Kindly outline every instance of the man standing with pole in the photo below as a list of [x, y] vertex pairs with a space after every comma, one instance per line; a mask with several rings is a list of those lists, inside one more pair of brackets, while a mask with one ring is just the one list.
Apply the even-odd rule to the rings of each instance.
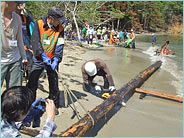
[[58, 70], [58, 65], [62, 60], [63, 55], [64, 39], [64, 28], [62, 25], [62, 23], [66, 22], [66, 19], [62, 11], [59, 7], [55, 6], [48, 11], [48, 16], [37, 20], [34, 26], [32, 38], [32, 43], [34, 54], [33, 58], [33, 62], [30, 77], [27, 86], [29, 88], [33, 91], [35, 95], [35, 100], [36, 98], [36, 91], [38, 87], [38, 81], [41, 74], [44, 69], [46, 69], [48, 77], [49, 85], [49, 97], [47, 98], [54, 100], [54, 101], [56, 108], [55, 114], [58, 115], [59, 113], [58, 109], [59, 107], [59, 94], [58, 79], [58, 75], [56, 71], [54, 70]]

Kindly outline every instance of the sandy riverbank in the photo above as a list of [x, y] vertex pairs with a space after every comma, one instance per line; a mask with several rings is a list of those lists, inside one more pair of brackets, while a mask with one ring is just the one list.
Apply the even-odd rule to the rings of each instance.
[[[89, 137], [93, 136], [102, 137], [163, 137], [179, 137], [183, 136], [182, 128], [182, 108], [182, 104], [167, 100], [153, 97], [149, 96], [142, 100], [139, 99], [139, 94], [134, 94], [127, 102], [127, 106], [122, 108], [118, 109], [118, 105], [111, 113], [110, 116], [108, 116], [106, 121], [101, 122], [85, 135]], [[109, 68], [113, 76], [117, 89], [121, 88], [125, 84], [130, 80], [134, 78], [138, 73], [146, 68], [152, 64], [149, 59], [147, 55], [143, 54], [141, 51], [146, 48], [136, 43], [137, 48], [136, 50], [120, 48], [118, 47], [97, 47], [94, 45], [89, 48], [85, 48], [77, 46], [71, 43], [68, 43], [64, 50], [64, 55], [63, 60], [59, 68], [59, 76], [63, 78], [62, 80], [66, 82], [71, 90], [80, 98], [80, 102], [84, 105], [86, 109], [90, 111], [98, 105], [104, 101], [100, 98], [92, 94], [83, 91], [82, 86], [81, 67], [84, 62], [90, 59], [95, 58], [100, 58], [104, 60]], [[168, 74], [170, 73], [159, 70], [151, 76], [151, 78], [147, 80], [141, 88], [163, 92], [170, 93], [174, 92], [177, 90], [168, 82], [174, 78]], [[73, 111], [70, 107], [64, 108], [64, 103], [63, 88], [60, 81], [60, 89], [61, 93], [60, 98], [60, 103], [61, 107], [59, 110], [60, 114], [54, 118], [57, 125], [57, 130], [53, 133], [58, 134], [64, 131], [72, 125], [78, 121], [77, 117], [71, 118], [73, 114]], [[40, 81], [39, 88], [37, 92], [38, 97], [46, 98], [48, 95], [48, 83], [47, 78], [45, 79], [41, 78]], [[75, 104], [81, 116], [85, 114], [78, 103]], [[41, 126], [43, 126], [46, 115], [45, 113], [42, 118]], [[94, 80], [102, 84], [102, 79], [98, 78]], [[86, 44], [85, 47], [89, 47]]]

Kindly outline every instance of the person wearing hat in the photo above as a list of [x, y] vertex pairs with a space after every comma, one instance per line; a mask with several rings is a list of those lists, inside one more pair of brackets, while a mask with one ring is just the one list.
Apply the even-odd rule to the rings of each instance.
[[83, 84], [83, 90], [89, 92], [90, 92], [92, 87], [95, 87], [95, 90], [100, 91], [101, 91], [101, 87], [97, 85], [95, 86], [93, 86], [93, 79], [97, 76], [102, 76], [104, 80], [104, 89], [109, 89], [112, 93], [115, 89], [115, 87], [113, 79], [111, 74], [109, 70], [103, 60], [99, 59], [93, 59], [88, 61], [83, 64], [81, 70], [82, 70]]
[[48, 10], [48, 16], [37, 20], [34, 26], [33, 33], [31, 40], [34, 54], [33, 57], [33, 62], [31, 71], [28, 83], [27, 82], [27, 87], [31, 89], [33, 91], [35, 95], [35, 100], [36, 98], [36, 91], [38, 87], [38, 81], [41, 74], [44, 69], [46, 69], [48, 77], [49, 85], [49, 94], [48, 98], [54, 100], [54, 101], [56, 108], [56, 115], [59, 114], [58, 107], [59, 109], [59, 94], [58, 79], [58, 75], [56, 71], [58, 68], [59, 64], [62, 60], [63, 55], [64, 39], [64, 28], [62, 24], [66, 22], [66, 19], [60, 7], [55, 6]]
[[135, 49], [135, 34], [133, 30], [134, 29], [131, 29], [131, 33], [132, 45], [132, 49]]
[[22, 36], [21, 24], [21, 20], [18, 14], [15, 13], [16, 8], [18, 5], [19, 4], [24, 2], [18, 1], [1, 1], [1, 21], [2, 25], [1, 32], [1, 87], [3, 84], [4, 80], [6, 80], [6, 88], [8, 89], [9, 87], [16, 86], [20, 86], [22, 85], [21, 68], [21, 63], [25, 64], [26, 66], [27, 62], [26, 53], [25, 53], [23, 41]]

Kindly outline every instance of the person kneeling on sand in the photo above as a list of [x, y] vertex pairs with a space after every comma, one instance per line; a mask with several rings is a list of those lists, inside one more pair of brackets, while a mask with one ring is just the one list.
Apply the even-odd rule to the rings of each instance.
[[93, 79], [97, 76], [102, 76], [104, 80], [104, 87], [102, 88], [107, 89], [109, 89], [110, 93], [111, 92], [115, 91], [115, 87], [113, 79], [111, 74], [109, 70], [103, 60], [99, 59], [93, 59], [88, 61], [83, 64], [81, 70], [82, 70], [83, 84], [83, 90], [89, 92], [91, 92], [94, 87], [96, 91], [102, 91], [101, 87], [97, 85], [94, 86]]
[[[32, 108], [31, 107], [34, 100], [33, 92], [28, 88], [24, 86], [14, 86], [4, 91], [1, 97], [1, 137], [21, 137], [21, 135], [19, 131], [22, 121], [25, 119], [29, 112], [31, 112]], [[55, 106], [53, 100], [51, 100], [47, 99], [45, 103], [46, 104], [46, 108], [45, 109], [47, 114], [47, 118], [42, 130], [40, 132], [36, 137], [51, 137], [56, 128], [56, 124], [53, 122], [55, 117]]]

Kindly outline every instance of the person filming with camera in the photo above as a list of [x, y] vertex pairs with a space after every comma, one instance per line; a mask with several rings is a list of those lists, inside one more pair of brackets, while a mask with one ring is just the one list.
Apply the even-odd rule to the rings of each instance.
[[56, 128], [56, 124], [54, 123], [55, 113], [55, 105], [53, 101], [54, 100], [46, 99], [45, 102], [45, 106], [43, 109], [41, 105], [37, 104], [41, 102], [41, 98], [35, 101], [34, 100], [33, 92], [28, 88], [24, 86], [14, 86], [4, 91], [1, 97], [1, 137], [21, 137], [19, 130], [22, 126], [22, 122], [27, 121], [33, 120], [34, 117], [40, 115], [41, 112], [41, 116], [45, 110], [47, 117], [47, 118], [44, 125], [42, 130], [40, 132], [36, 137], [51, 137]]

